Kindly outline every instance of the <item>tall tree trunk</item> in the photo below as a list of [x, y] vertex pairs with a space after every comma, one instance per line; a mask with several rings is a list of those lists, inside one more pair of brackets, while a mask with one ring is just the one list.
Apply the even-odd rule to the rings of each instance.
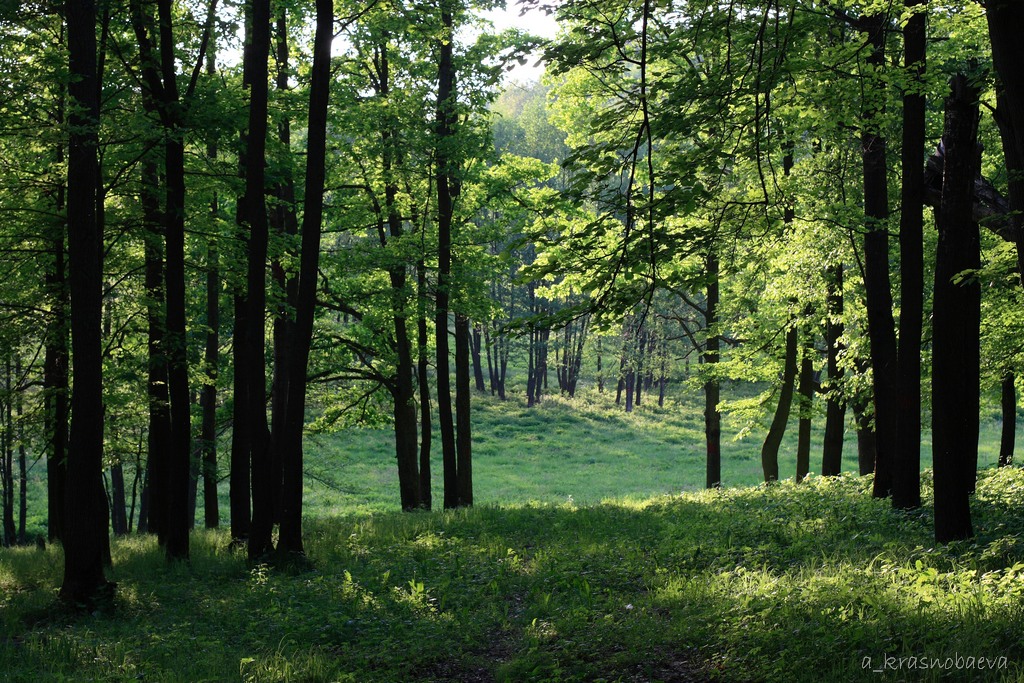
[[786, 336], [784, 368], [779, 397], [774, 416], [762, 447], [761, 456], [763, 474], [766, 483], [777, 481], [779, 477], [778, 453], [789, 420], [794, 390], [794, 382], [797, 372], [798, 330], [796, 324], [791, 324]]
[[[44, 417], [47, 436], [47, 535], [50, 542], [62, 538], [65, 501], [66, 463], [69, 412], [68, 341], [67, 317], [70, 293], [67, 286], [65, 259], [65, 241], [66, 219], [60, 218], [50, 226], [50, 259], [45, 268], [45, 288], [52, 307], [52, 314], [46, 330], [43, 381], [45, 406]], [[55, 215], [62, 216], [65, 211], [65, 186], [63, 181], [59, 181], [54, 194]], [[64, 143], [60, 142], [56, 145], [54, 162], [58, 168], [63, 166], [65, 159]], [[61, 127], [65, 124], [63, 95], [57, 105], [56, 124]]]
[[[206, 334], [204, 356], [205, 383], [202, 388], [201, 401], [202, 416], [201, 435], [204, 515], [205, 528], [217, 528], [220, 522], [217, 486], [217, 437], [216, 430], [217, 384], [219, 373], [220, 277], [218, 237], [213, 235], [207, 244], [206, 265]], [[216, 52], [212, 40], [206, 59], [206, 73], [212, 77], [216, 75]], [[210, 205], [210, 214], [213, 224], [217, 225], [220, 213], [219, 196], [214, 190]], [[218, 157], [218, 143], [216, 139], [207, 145], [207, 157], [212, 164]]]
[[482, 366], [481, 351], [482, 341], [481, 324], [477, 323], [472, 326], [469, 342], [472, 360], [472, 364], [475, 382], [475, 387], [477, 391], [483, 393], [486, 389]]
[[[392, 394], [396, 454], [402, 510], [420, 509], [421, 482], [419, 473], [415, 395], [412, 344], [409, 333], [407, 309], [408, 301], [406, 265], [401, 259], [397, 259], [388, 269], [391, 290], [391, 314], [394, 332], [394, 348], [397, 359], [395, 373], [390, 388]], [[385, 186], [385, 204], [386, 216], [378, 216], [378, 231], [381, 250], [387, 250], [390, 244], [397, 245], [404, 235], [403, 219], [397, 202], [399, 189], [394, 167], [401, 164], [402, 154], [397, 145], [398, 136], [394, 120], [385, 108], [380, 131], [382, 150], [381, 168]], [[376, 90], [383, 103], [389, 103], [391, 95], [389, 42], [391, 35], [385, 31], [376, 49]]]
[[[283, 480], [283, 464], [281, 459], [284, 424], [287, 419], [287, 403], [290, 392], [291, 343], [294, 332], [294, 323], [291, 312], [295, 310], [297, 293], [297, 279], [286, 272], [280, 254], [275, 254], [271, 264], [271, 270], [279, 301], [273, 313], [273, 374], [271, 394], [271, 432], [269, 456], [272, 481], [271, 489], [275, 522], [279, 521], [281, 512], [281, 487]], [[276, 236], [291, 239], [298, 233], [295, 185], [291, 167], [291, 123], [286, 111], [277, 123], [278, 141], [285, 160], [279, 171], [280, 178], [272, 190], [275, 202], [268, 218], [270, 227]], [[276, 67], [275, 82], [277, 91], [284, 94], [289, 90], [290, 58], [287, 30], [287, 11], [283, 4], [276, 7], [275, 56]]]
[[903, 96], [902, 187], [900, 223], [900, 284], [901, 297], [899, 327], [898, 369], [899, 395], [896, 444], [892, 472], [892, 505], [898, 509], [912, 509], [920, 507], [921, 376], [921, 344], [923, 321], [923, 245], [924, 168], [926, 120], [923, 87], [926, 52], [926, 18], [927, 6], [925, 0], [908, 0], [907, 9], [913, 12], [904, 29], [904, 65], [910, 76], [908, 87]]
[[1008, 197], [1014, 223], [1014, 235], [1017, 248], [1018, 269], [1024, 278], [1024, 53], [1020, 48], [1020, 39], [1024, 32], [1024, 5], [1016, 0], [986, 0], [985, 5], [993, 63], [997, 76], [997, 102], [996, 119], [1001, 137], [1008, 177]]
[[805, 342], [802, 349], [798, 388], [799, 404], [798, 439], [796, 459], [796, 473], [795, 480], [798, 484], [806, 478], [809, 470], [811, 427], [814, 394], [815, 390], [813, 360], [814, 349], [812, 344]]
[[701, 358], [706, 374], [704, 385], [704, 413], [706, 448], [706, 488], [717, 488], [721, 486], [721, 415], [718, 408], [720, 400], [720, 385], [716, 370], [720, 357], [721, 338], [718, 334], [718, 309], [720, 301], [720, 291], [719, 284], [720, 266], [717, 253], [712, 251], [706, 259], [708, 279], [704, 316], [706, 335], [705, 349]]
[[252, 498], [252, 517], [248, 542], [249, 560], [256, 560], [273, 552], [272, 532], [275, 478], [270, 459], [269, 432], [266, 410], [265, 322], [266, 302], [266, 271], [268, 251], [268, 218], [265, 197], [265, 175], [268, 97], [268, 64], [270, 40], [270, 0], [251, 0], [251, 21], [247, 28], [248, 42], [244, 64], [250, 95], [245, 172], [245, 217], [249, 227], [248, 251], [246, 356], [244, 370], [248, 376], [247, 422], [250, 431]]
[[843, 314], [843, 264], [836, 264], [826, 268], [827, 297], [826, 343], [827, 351], [827, 373], [829, 388], [827, 395], [826, 420], [823, 442], [822, 476], [838, 476], [842, 470], [842, 455], [846, 414], [846, 404], [840, 392], [844, 374], [837, 361], [843, 348], [841, 338], [844, 333]]
[[146, 522], [139, 527], [158, 535], [162, 546], [165, 542], [169, 465], [170, 414], [167, 381], [167, 362], [164, 343], [165, 309], [163, 262], [163, 221], [160, 215], [158, 191], [158, 166], [148, 159], [142, 163], [141, 198], [145, 247], [145, 284], [147, 296], [147, 346], [148, 362], [147, 395], [148, 402], [147, 499], [145, 515], [139, 514]]
[[420, 428], [419, 466], [420, 488], [420, 500], [422, 507], [429, 510], [432, 506], [431, 455], [432, 428], [431, 419], [429, 377], [427, 304], [426, 275], [425, 264], [422, 257], [416, 263], [417, 287], [417, 376], [419, 388]]
[[[21, 387], [16, 387], [15, 403], [16, 429], [14, 434], [18, 443], [18, 470], [19, 492], [18, 530], [17, 534], [18, 543], [22, 545], [27, 543], [26, 531], [27, 515], [27, 457], [26, 444], [23, 421], [24, 411]], [[15, 357], [15, 373], [19, 383], [23, 382], [22, 375], [22, 368], [20, 356]]]
[[71, 426], [67, 465], [67, 487], [65, 499], [64, 574], [59, 596], [67, 603], [92, 607], [98, 599], [111, 597], [114, 588], [105, 579], [103, 551], [107, 534], [107, 511], [101, 476], [103, 453], [101, 316], [102, 312], [102, 239], [96, 219], [96, 194], [99, 174], [97, 154], [98, 142], [99, 95], [96, 52], [96, 5], [94, 0], [68, 0], [64, 7], [67, 24], [69, 64], [69, 96], [73, 105], [69, 117], [68, 191], [67, 199], [69, 228], [72, 351], [74, 359], [75, 386], [71, 401]]
[[951, 81], [952, 92], [946, 101], [945, 133], [943, 139], [945, 150], [942, 197], [937, 219], [939, 239], [936, 261], [933, 324], [932, 421], [936, 541], [941, 543], [973, 537], [969, 500], [977, 466], [979, 395], [980, 284], [974, 276], [957, 282], [959, 273], [980, 268], [980, 236], [972, 215], [973, 185], [980, 159], [977, 144], [979, 91], [965, 75], [957, 75]]
[[[437, 147], [435, 177], [437, 190], [438, 252], [438, 275], [435, 318], [438, 409], [441, 436], [444, 492], [444, 505], [446, 509], [457, 507], [459, 503], [455, 426], [453, 422], [451, 389], [450, 384], [449, 308], [452, 290], [452, 249], [453, 185], [459, 182], [455, 179], [456, 165], [450, 149], [455, 132], [456, 115], [455, 68], [453, 63], [452, 40], [443, 37], [439, 42], [436, 142]], [[453, 17], [450, 0], [441, 0], [442, 29], [445, 36], [453, 35]]]
[[456, 373], [456, 415], [457, 427], [456, 462], [458, 474], [458, 505], [462, 507], [473, 506], [471, 419], [470, 352], [469, 346], [470, 334], [469, 317], [457, 312], [455, 319], [455, 329], [456, 347], [455, 351]]
[[301, 529], [303, 460], [302, 439], [306, 402], [306, 375], [314, 321], [322, 223], [325, 179], [327, 120], [330, 78], [330, 56], [333, 37], [333, 0], [316, 0], [316, 25], [307, 129], [307, 157], [298, 292], [292, 352], [291, 381], [289, 385], [286, 447], [282, 454], [283, 469], [282, 506], [279, 552], [304, 553]]
[[864, 397], [854, 397], [852, 405], [854, 412], [857, 433], [858, 455], [858, 471], [860, 476], [865, 476], [873, 472], [876, 458], [876, 436], [870, 410], [870, 401]]
[[1011, 372], [1007, 372], [1001, 380], [1001, 397], [1002, 421], [1001, 438], [998, 465], [1003, 467], [1012, 465], [1015, 445], [1017, 402], [1015, 387], [1015, 375]]
[[884, 113], [882, 87], [874, 73], [884, 70], [886, 18], [882, 13], [863, 18], [861, 28], [867, 33], [870, 51], [865, 61], [871, 72], [865, 75], [867, 96], [862, 125], [862, 144], [865, 225], [864, 250], [868, 326], [873, 382], [876, 447], [875, 475], [873, 493], [874, 497], [889, 497], [892, 486], [892, 470], [897, 434], [897, 419], [898, 363], [889, 268], [888, 220], [889, 216], [886, 150], [886, 141], [880, 131], [880, 119]]
[[125, 487], [122, 463], [118, 462], [112, 465], [110, 469], [111, 475], [110, 499], [111, 519], [111, 528], [114, 534], [120, 536], [126, 535], [129, 531], [126, 510]]
[[251, 430], [248, 422], [249, 408], [249, 380], [246, 373], [247, 335], [248, 322], [246, 313], [247, 305], [244, 295], [236, 294], [234, 300], [234, 322], [232, 343], [234, 368], [232, 392], [233, 398], [232, 421], [232, 436], [230, 457], [229, 488], [230, 530], [232, 540], [236, 543], [247, 542], [251, 526], [250, 473]]

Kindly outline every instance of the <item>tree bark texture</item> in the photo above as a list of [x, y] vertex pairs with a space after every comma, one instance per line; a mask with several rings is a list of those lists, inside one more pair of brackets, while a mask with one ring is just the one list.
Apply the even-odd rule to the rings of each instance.
[[99, 172], [98, 162], [99, 84], [97, 80], [96, 37], [96, 4], [94, 0], [68, 0], [65, 5], [67, 28], [70, 83], [68, 87], [70, 103], [67, 201], [69, 235], [72, 351], [74, 360], [75, 385], [71, 400], [71, 422], [65, 503], [64, 554], [64, 574], [59, 596], [64, 602], [89, 608], [112, 595], [114, 586], [107, 582], [104, 573], [104, 548], [107, 535], [107, 507], [102, 483], [103, 423], [101, 319], [102, 311], [102, 238], [96, 216], [96, 195]]
[[941, 206], [937, 216], [939, 239], [937, 247], [933, 315], [932, 421], [936, 541], [941, 543], [973, 537], [969, 500], [977, 466], [979, 391], [980, 286], [975, 276], [964, 271], [980, 268], [980, 239], [977, 225], [972, 218], [972, 189], [980, 158], [977, 142], [979, 90], [965, 75], [958, 75], [951, 80], [951, 94], [947, 99], [944, 137], [945, 163]]
[[906, 7], [913, 12], [904, 29], [904, 65], [909, 77], [908, 87], [903, 96], [902, 185], [900, 223], [900, 303], [898, 360], [899, 388], [897, 423], [897, 440], [893, 454], [892, 483], [892, 505], [898, 509], [912, 509], [920, 507], [921, 377], [921, 345], [923, 322], [923, 278], [924, 268], [923, 245], [924, 170], [926, 123], [926, 104], [923, 91], [926, 51], [926, 5], [924, 0], [909, 0]]
[[762, 447], [761, 456], [763, 475], [766, 483], [777, 481], [779, 477], [778, 453], [789, 419], [794, 391], [794, 386], [798, 363], [797, 358], [799, 332], [795, 324], [791, 324], [786, 335], [784, 367], [778, 402], [774, 416]]

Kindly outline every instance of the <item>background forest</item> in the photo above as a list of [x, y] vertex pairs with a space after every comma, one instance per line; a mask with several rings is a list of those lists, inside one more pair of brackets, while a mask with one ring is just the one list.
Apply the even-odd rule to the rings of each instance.
[[[966, 643], [999, 681], [1020, 679], [1021, 470], [1013, 466], [1024, 333], [1020, 212], [1024, 204], [1024, 8], [1011, 0], [520, 1], [514, 9], [558, 30], [553, 39], [492, 24], [499, 2], [373, 0], [14, 0], [0, 3], [0, 469], [4, 634], [0, 654], [16, 681], [47, 669], [56, 678], [91, 659], [95, 676], [275, 680], [763, 680], [824, 670], [847, 679], [887, 653], [946, 655], [957, 645], [934, 631], [978, 628]], [[162, 623], [190, 622], [211, 649], [210, 661], [168, 663], [181, 635], [145, 646], [120, 629], [180, 595], [189, 573], [198, 584], [233, 575], [234, 627], [215, 634], [201, 617], [161, 612]], [[306, 614], [328, 597], [345, 607], [318, 631]], [[263, 636], [240, 626], [244, 609], [275, 617]], [[576, 543], [593, 570], [555, 557], [563, 542]], [[465, 637], [437, 651], [421, 645], [455, 626]], [[517, 65], [543, 64], [541, 81], [517, 81]], [[813, 636], [795, 645], [778, 636], [804, 623]], [[769, 595], [784, 573], [790, 594]]]

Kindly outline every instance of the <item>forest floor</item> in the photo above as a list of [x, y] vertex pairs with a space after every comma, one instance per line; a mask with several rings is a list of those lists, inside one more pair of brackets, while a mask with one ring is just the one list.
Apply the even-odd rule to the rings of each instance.
[[[1024, 469], [984, 469], [972, 504], [977, 541], [934, 546], [929, 474], [925, 472], [925, 507], [908, 514], [870, 497], [870, 477], [811, 478], [806, 482], [703, 490], [703, 437], [698, 409], [648, 407], [627, 416], [592, 397], [571, 403], [554, 398], [539, 410], [487, 400], [478, 401], [475, 442], [476, 508], [449, 512], [397, 513], [390, 434], [358, 429], [315, 437], [309, 453], [306, 536], [307, 567], [250, 566], [223, 531], [196, 531], [189, 563], [167, 565], [153, 538], [115, 538], [110, 578], [118, 584], [114, 605], [91, 614], [68, 614], [54, 601], [63, 566], [60, 547], [0, 549], [0, 681], [350, 681], [358, 683], [421, 681], [620, 681], [1024, 681]], [[759, 443], [731, 439], [742, 426], [728, 423], [723, 466], [725, 483], [755, 484], [759, 477]], [[792, 444], [786, 442], [782, 470], [792, 470]], [[985, 426], [988, 436], [998, 435], [998, 423]]]

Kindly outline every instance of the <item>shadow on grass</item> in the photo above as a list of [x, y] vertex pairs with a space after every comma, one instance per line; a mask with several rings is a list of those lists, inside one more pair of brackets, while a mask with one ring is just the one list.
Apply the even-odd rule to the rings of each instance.
[[[911, 514], [892, 512], [888, 502], [871, 499], [862, 480], [846, 478], [707, 492], [588, 507], [543, 505], [309, 520], [305, 543], [314, 568], [299, 572], [276, 571], [265, 565], [248, 567], [241, 556], [226, 551], [226, 536], [204, 532], [194, 536], [192, 564], [167, 567], [152, 542], [115, 543], [115, 578], [120, 586], [118, 614], [66, 623], [35, 623], [4, 617], [0, 659], [11, 680], [58, 678], [188, 680], [516, 681], [875, 680], [926, 679], [1001, 680], [1021, 677], [1024, 552], [1014, 533], [1024, 476], [1016, 470], [983, 474], [974, 510], [981, 541], [942, 548], [932, 547], [929, 508]], [[872, 672], [862, 663], [892, 655], [1006, 657], [1003, 669]], [[3, 554], [3, 580], [25, 594], [52, 595], [53, 572], [34, 578], [32, 561], [11, 564]], [[4, 608], [24, 617], [29, 602], [5, 599]]]

